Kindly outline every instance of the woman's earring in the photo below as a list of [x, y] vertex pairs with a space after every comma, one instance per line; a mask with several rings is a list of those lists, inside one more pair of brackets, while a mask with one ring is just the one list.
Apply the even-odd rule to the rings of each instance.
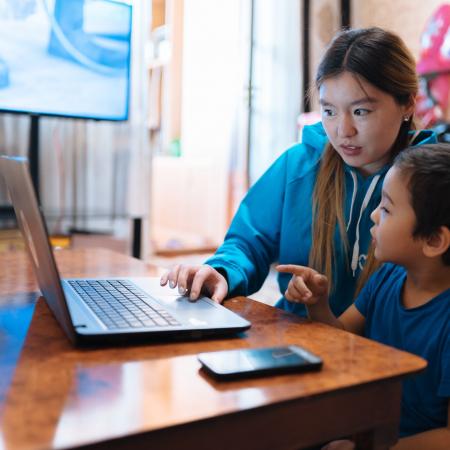
[[404, 120], [403, 118], [404, 122], [410, 121], [408, 120], [411, 119], [407, 116], [404, 116]]

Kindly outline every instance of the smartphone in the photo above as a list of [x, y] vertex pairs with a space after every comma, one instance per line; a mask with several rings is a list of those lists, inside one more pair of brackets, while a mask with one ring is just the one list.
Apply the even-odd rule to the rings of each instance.
[[209, 374], [220, 379], [233, 379], [282, 373], [318, 370], [322, 367], [322, 359], [299, 346], [292, 345], [288, 346], [220, 351], [197, 354], [197, 356], [204, 370]]

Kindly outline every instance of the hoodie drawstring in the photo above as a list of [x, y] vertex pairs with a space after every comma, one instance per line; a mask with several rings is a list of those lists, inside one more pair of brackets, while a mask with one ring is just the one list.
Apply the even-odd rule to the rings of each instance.
[[351, 176], [353, 181], [353, 189], [351, 203], [349, 218], [348, 225], [347, 223], [346, 231], [348, 231], [352, 221], [354, 202], [355, 202], [358, 185], [357, 180], [356, 174], [352, 171], [350, 171]]
[[358, 266], [359, 254], [359, 242], [360, 236], [359, 229], [360, 223], [363, 213], [367, 207], [370, 200], [372, 196], [378, 182], [382, 175], [376, 175], [372, 180], [366, 193], [362, 203], [359, 216], [356, 227], [356, 237], [352, 255], [351, 267], [354, 277]]

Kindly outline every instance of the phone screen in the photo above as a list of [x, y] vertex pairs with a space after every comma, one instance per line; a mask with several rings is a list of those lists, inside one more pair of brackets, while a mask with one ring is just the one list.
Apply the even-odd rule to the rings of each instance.
[[319, 370], [322, 364], [322, 360], [305, 349], [297, 346], [285, 346], [281, 347], [276, 347], [240, 350], [233, 350], [213, 352], [199, 354], [198, 358], [205, 370], [216, 377], [225, 378], [231, 378], [288, 372], [312, 370]]

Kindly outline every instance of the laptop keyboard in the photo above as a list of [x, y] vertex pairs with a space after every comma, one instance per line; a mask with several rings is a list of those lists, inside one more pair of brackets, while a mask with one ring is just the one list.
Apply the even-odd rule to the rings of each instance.
[[[109, 329], [134, 328], [168, 326], [177, 326], [181, 324], [175, 319], [161, 306], [156, 302], [152, 302], [150, 297], [139, 290], [131, 283], [125, 280], [68, 280], [70, 285], [103, 323]], [[152, 304], [148, 304], [149, 298]], [[143, 300], [147, 298], [147, 302]]]

